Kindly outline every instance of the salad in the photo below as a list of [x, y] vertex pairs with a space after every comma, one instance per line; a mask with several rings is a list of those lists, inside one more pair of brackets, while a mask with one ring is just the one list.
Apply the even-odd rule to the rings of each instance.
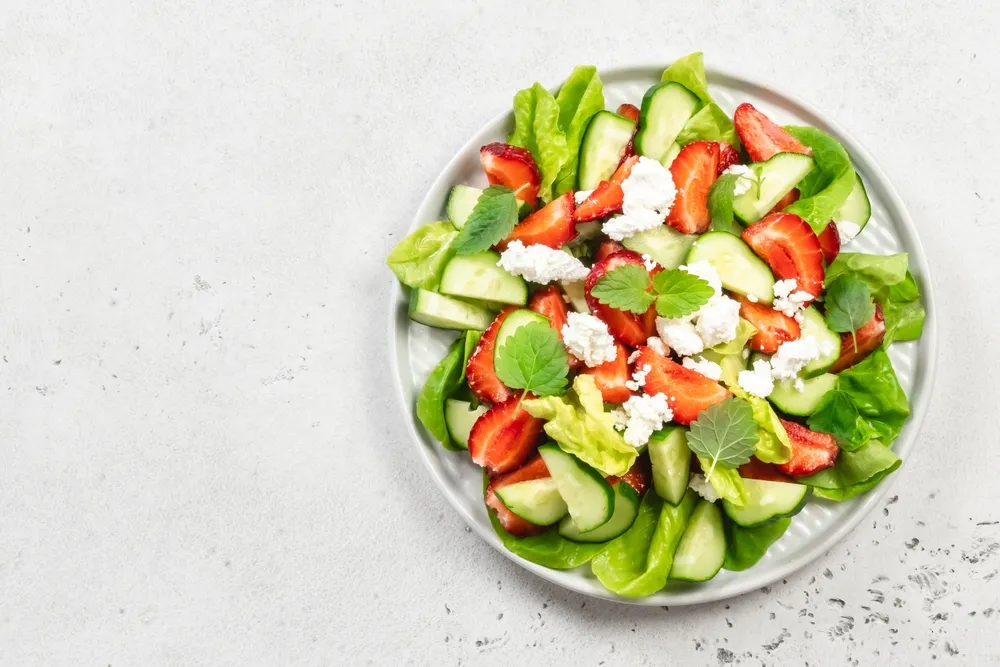
[[607, 111], [600, 78], [594, 67], [577, 67], [555, 95], [537, 83], [514, 96], [514, 128], [507, 140], [482, 146], [480, 157], [489, 187], [455, 184], [446, 203], [446, 220], [419, 227], [392, 250], [386, 263], [410, 291], [409, 318], [423, 325], [461, 331], [418, 395], [416, 414], [431, 436], [484, 470], [484, 505], [505, 548], [530, 561], [559, 570], [588, 564], [605, 587], [621, 596], [646, 597], [677, 581], [706, 582], [722, 570], [743, 571], [759, 561], [808, 502], [840, 502], [869, 491], [900, 466], [891, 446], [911, 412], [886, 350], [892, 343], [919, 338], [925, 314], [906, 254], [874, 255], [847, 250], [872, 215], [864, 184], [839, 141], [815, 127], [781, 127], [747, 102], [730, 115], [712, 100], [700, 52], [673, 62], [639, 102]]

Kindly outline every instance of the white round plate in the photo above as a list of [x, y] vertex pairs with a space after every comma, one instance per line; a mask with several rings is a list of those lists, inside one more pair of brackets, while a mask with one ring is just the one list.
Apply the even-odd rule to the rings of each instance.
[[[909, 252], [911, 270], [920, 284], [927, 314], [923, 336], [919, 341], [892, 344], [889, 353], [900, 381], [911, 402], [912, 414], [893, 448], [904, 459], [904, 466], [871, 492], [844, 503], [813, 501], [794, 519], [789, 530], [752, 569], [742, 572], [721, 571], [713, 580], [698, 584], [670, 584], [658, 594], [637, 600], [620, 598], [603, 587], [586, 566], [567, 571], [553, 570], [531, 563], [507, 551], [493, 532], [483, 501], [481, 471], [466, 454], [446, 451], [419, 425], [414, 414], [415, 400], [426, 376], [444, 355], [455, 334], [415, 324], [407, 318], [406, 297], [398, 285], [391, 296], [389, 339], [403, 406], [419, 456], [446, 498], [482, 538], [519, 565], [550, 581], [583, 594], [630, 603], [649, 605], [682, 605], [709, 602], [736, 596], [769, 584], [804, 566], [832, 547], [865, 517], [888, 491], [895, 478], [905, 475], [906, 463], [927, 408], [934, 368], [936, 339], [935, 312], [927, 262], [914, 225], [899, 196], [867, 151], [840, 127], [815, 108], [776, 89], [718, 69], [708, 69], [710, 89], [717, 103], [731, 113], [740, 102], [749, 101], [779, 124], [813, 125], [842, 141], [865, 184], [872, 203], [872, 219], [848, 250], [882, 254]], [[479, 160], [479, 147], [493, 141], [504, 141], [514, 122], [509, 111], [486, 125], [464, 145], [435, 181], [416, 214], [413, 228], [443, 218], [449, 188], [459, 182], [485, 188], [486, 182]], [[644, 66], [601, 71], [607, 108], [614, 109], [621, 103], [639, 104], [646, 89], [659, 81], [663, 66]]]

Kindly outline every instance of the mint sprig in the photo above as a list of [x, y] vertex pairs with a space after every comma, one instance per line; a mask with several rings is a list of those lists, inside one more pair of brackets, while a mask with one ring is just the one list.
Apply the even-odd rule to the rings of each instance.
[[687, 437], [688, 446], [694, 454], [712, 462], [705, 474], [709, 480], [715, 468], [733, 469], [748, 462], [758, 441], [758, 430], [754, 420], [752, 406], [743, 398], [731, 397], [706, 408], [691, 425]]
[[496, 353], [495, 370], [499, 379], [510, 388], [523, 389], [538, 396], [561, 394], [567, 385], [568, 365], [568, 354], [557, 332], [550, 325], [539, 322], [534, 322], [518, 327], [505, 341]]
[[649, 274], [645, 267], [637, 264], [625, 264], [609, 271], [597, 281], [591, 291], [591, 295], [601, 303], [616, 309], [640, 314], [645, 313], [654, 302], [655, 296], [649, 292], [650, 284]]
[[670, 318], [680, 318], [695, 312], [711, 298], [714, 292], [710, 284], [702, 278], [679, 269], [660, 271], [651, 278], [645, 267], [637, 264], [625, 264], [609, 271], [597, 281], [590, 294], [601, 303], [616, 309], [643, 315], [655, 302], [658, 315]]
[[857, 347], [855, 332], [867, 323], [875, 313], [875, 306], [870, 289], [863, 281], [852, 275], [843, 275], [834, 281], [827, 289], [825, 297], [825, 320], [830, 329], [836, 332], [851, 333], [855, 348]]
[[652, 278], [652, 285], [657, 294], [656, 301], [657, 312], [660, 316], [668, 318], [680, 318], [696, 312], [714, 295], [714, 290], [708, 282], [695, 275], [679, 269], [661, 271]]
[[464, 255], [485, 251], [506, 237], [511, 233], [518, 221], [518, 204], [513, 190], [504, 186], [493, 186], [486, 188], [480, 196], [468, 219], [456, 238], [454, 247], [457, 254]]

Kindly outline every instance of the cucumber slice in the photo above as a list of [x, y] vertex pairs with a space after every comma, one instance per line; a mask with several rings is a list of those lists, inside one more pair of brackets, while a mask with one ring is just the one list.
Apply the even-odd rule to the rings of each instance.
[[679, 427], [672, 427], [653, 434], [648, 442], [647, 449], [650, 457], [654, 491], [665, 501], [673, 505], [680, 503], [687, 489], [690, 475], [691, 453], [686, 442], [686, 429]]
[[767, 161], [748, 165], [756, 172], [760, 187], [753, 186], [745, 193], [735, 198], [733, 206], [735, 214], [745, 223], [752, 223], [763, 217], [815, 167], [813, 157], [796, 153], [779, 153]]
[[441, 277], [440, 292], [446, 295], [474, 299], [496, 303], [523, 305], [527, 302], [527, 284], [522, 278], [511, 274], [496, 264], [501, 256], [492, 250], [466, 255], [457, 255], [447, 263]]
[[493, 313], [484, 308], [449, 297], [421, 289], [413, 289], [411, 293], [408, 314], [412, 320], [425, 325], [438, 328], [464, 330], [477, 330], [484, 331], [494, 319]]
[[451, 190], [446, 205], [446, 211], [449, 221], [459, 230], [463, 228], [483, 191], [482, 189], [476, 188], [469, 186], [460, 184], [454, 186]]
[[478, 418], [488, 410], [484, 404], [474, 408], [470, 402], [454, 399], [446, 399], [444, 414], [446, 424], [453, 439], [461, 446], [467, 448], [469, 436], [472, 428]]
[[774, 389], [768, 398], [778, 409], [789, 415], [802, 416], [809, 416], [817, 409], [826, 394], [836, 388], [838, 379], [836, 375], [826, 373], [810, 379], [803, 380], [803, 387], [801, 391], [795, 388], [793, 380], [785, 380], [775, 383]]
[[647, 91], [642, 100], [640, 114], [639, 129], [635, 136], [634, 146], [638, 154], [660, 161], [665, 166], [669, 166], [668, 157], [672, 162], [671, 152], [676, 156], [676, 138], [687, 122], [700, 106], [700, 100], [690, 90], [675, 82], [666, 82], [654, 86]]
[[615, 498], [613, 514], [607, 522], [594, 530], [584, 533], [579, 530], [573, 519], [569, 516], [565, 517], [559, 524], [558, 531], [561, 536], [574, 541], [588, 543], [595, 543], [604, 542], [615, 538], [622, 534], [632, 526], [638, 514], [639, 506], [639, 496], [629, 484], [624, 482], [619, 482], [614, 485]]
[[859, 175], [855, 174], [856, 178], [854, 186], [851, 192], [841, 207], [833, 217], [834, 222], [848, 221], [853, 222], [863, 229], [871, 217], [871, 205], [864, 185]]
[[639, 232], [623, 241], [625, 247], [641, 254], [646, 254], [666, 269], [675, 269], [683, 263], [692, 245], [698, 237], [694, 235], [684, 234], [666, 225], [662, 225]]
[[811, 306], [802, 311], [801, 338], [812, 336], [818, 341], [821, 350], [828, 345], [830, 352], [811, 362], [803, 369], [803, 375], [808, 378], [823, 374], [840, 356], [841, 346], [841, 336], [828, 328], [823, 317], [815, 307]]
[[578, 176], [578, 190], [592, 190], [602, 181], [610, 178], [618, 166], [635, 129], [635, 121], [603, 109], [592, 116], [584, 132], [580, 146]]
[[582, 280], [575, 282], [565, 282], [561, 283], [567, 299], [575, 311], [589, 314], [590, 310], [586, 300], [585, 291], [585, 284]]
[[687, 265], [699, 261], [707, 261], [717, 270], [724, 288], [745, 295], [753, 295], [762, 303], [770, 304], [773, 300], [773, 291], [774, 277], [768, 265], [759, 258], [740, 237], [724, 232], [708, 232], [700, 237], [692, 246], [686, 258]]
[[726, 542], [721, 510], [714, 504], [701, 498], [693, 511], [675, 552], [669, 579], [697, 582], [707, 581], [715, 576], [722, 568], [726, 553]]
[[568, 508], [568, 512], [580, 534], [595, 530], [607, 522], [614, 515], [615, 497], [613, 489], [595, 469], [571, 455], [564, 452], [556, 445], [550, 444], [537, 448], [548, 470]]
[[540, 314], [530, 310], [524, 309], [519, 309], [512, 312], [505, 318], [498, 331], [494, 347], [494, 363], [496, 363], [496, 358], [507, 339], [520, 327], [528, 323], [537, 322], [548, 325], [548, 318]]
[[520, 482], [495, 489], [496, 495], [509, 510], [518, 516], [537, 525], [551, 525], [566, 516], [568, 510], [566, 505], [559, 493], [555, 481], [551, 477]]
[[753, 527], [772, 522], [780, 518], [794, 516], [804, 507], [811, 493], [811, 488], [803, 484], [751, 479], [743, 479], [748, 498], [744, 507], [738, 508], [728, 501], [723, 499], [723, 506], [726, 514], [737, 524], [744, 527]]

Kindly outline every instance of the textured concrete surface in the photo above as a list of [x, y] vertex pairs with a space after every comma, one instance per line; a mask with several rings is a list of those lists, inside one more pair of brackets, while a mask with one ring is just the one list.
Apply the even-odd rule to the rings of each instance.
[[[972, 1], [927, 3], [881, 2], [516, 3], [254, 2], [7, 1], [0, 11], [0, 665], [500, 665], [527, 661], [555, 665], [1000, 665], [1000, 516], [996, 268], [999, 245], [996, 174], [1000, 14]], [[916, 217], [935, 272], [942, 342], [936, 395], [915, 456], [900, 471], [889, 501], [818, 562], [773, 587], [724, 603], [688, 609], [638, 609], [583, 599], [521, 571], [466, 530], [419, 467], [388, 381], [384, 312], [392, 279], [381, 258], [404, 231], [427, 185], [462, 142], [533, 79], [554, 83], [576, 65], [663, 60], [693, 50], [791, 88], [834, 115], [875, 153]]]

